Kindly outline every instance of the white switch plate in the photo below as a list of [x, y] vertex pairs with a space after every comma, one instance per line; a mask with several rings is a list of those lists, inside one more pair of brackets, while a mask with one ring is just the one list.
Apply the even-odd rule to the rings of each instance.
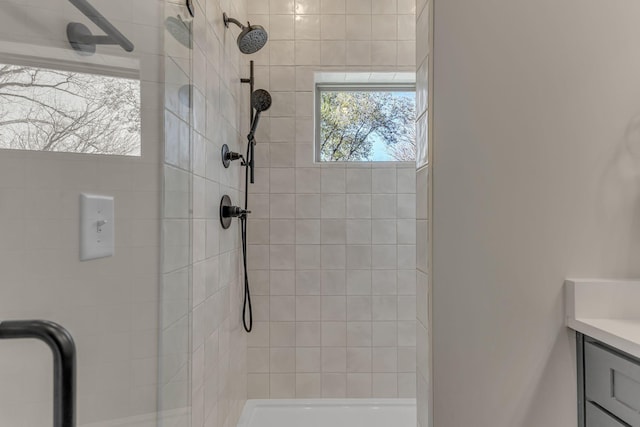
[[112, 256], [114, 255], [114, 197], [85, 194], [81, 194], [81, 211], [80, 220], [81, 224], [80, 237], [80, 259], [84, 261]]

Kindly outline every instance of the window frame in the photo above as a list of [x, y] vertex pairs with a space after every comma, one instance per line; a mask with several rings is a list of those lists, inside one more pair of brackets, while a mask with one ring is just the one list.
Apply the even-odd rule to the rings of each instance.
[[392, 160], [380, 161], [368, 160], [346, 161], [322, 161], [321, 158], [321, 99], [322, 92], [334, 91], [351, 92], [411, 92], [416, 93], [416, 84], [404, 82], [392, 83], [340, 82], [339, 83], [323, 82], [316, 82], [314, 92], [314, 138], [313, 142], [314, 148], [314, 163], [322, 165], [347, 165], [351, 164], [358, 165], [399, 165], [414, 164], [414, 161], [400, 161]]

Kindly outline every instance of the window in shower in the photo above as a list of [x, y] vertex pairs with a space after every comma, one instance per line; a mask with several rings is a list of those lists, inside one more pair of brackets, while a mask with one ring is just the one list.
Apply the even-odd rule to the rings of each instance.
[[416, 107], [415, 84], [316, 84], [316, 160], [323, 162], [375, 162], [416, 161], [416, 133], [415, 129]]
[[141, 156], [141, 119], [140, 80], [88, 73], [0, 63], [0, 148], [5, 149], [133, 156]]

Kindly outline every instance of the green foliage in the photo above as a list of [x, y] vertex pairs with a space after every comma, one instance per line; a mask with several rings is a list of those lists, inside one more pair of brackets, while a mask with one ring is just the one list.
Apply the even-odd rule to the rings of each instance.
[[[371, 160], [373, 146], [376, 139], [383, 141], [392, 157], [396, 157], [394, 153], [410, 151], [411, 146], [415, 147], [415, 101], [409, 97], [399, 96], [392, 92], [372, 92], [368, 91], [352, 92], [334, 92], [326, 91], [321, 93], [321, 107], [320, 152], [322, 161], [362, 161]], [[413, 159], [396, 158], [396, 160], [415, 160], [415, 154]]]

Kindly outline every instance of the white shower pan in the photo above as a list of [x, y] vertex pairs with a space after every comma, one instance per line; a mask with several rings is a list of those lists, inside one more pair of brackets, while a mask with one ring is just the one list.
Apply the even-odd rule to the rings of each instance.
[[244, 409], [238, 427], [416, 427], [416, 399], [312, 399], [310, 400], [249, 400]]

